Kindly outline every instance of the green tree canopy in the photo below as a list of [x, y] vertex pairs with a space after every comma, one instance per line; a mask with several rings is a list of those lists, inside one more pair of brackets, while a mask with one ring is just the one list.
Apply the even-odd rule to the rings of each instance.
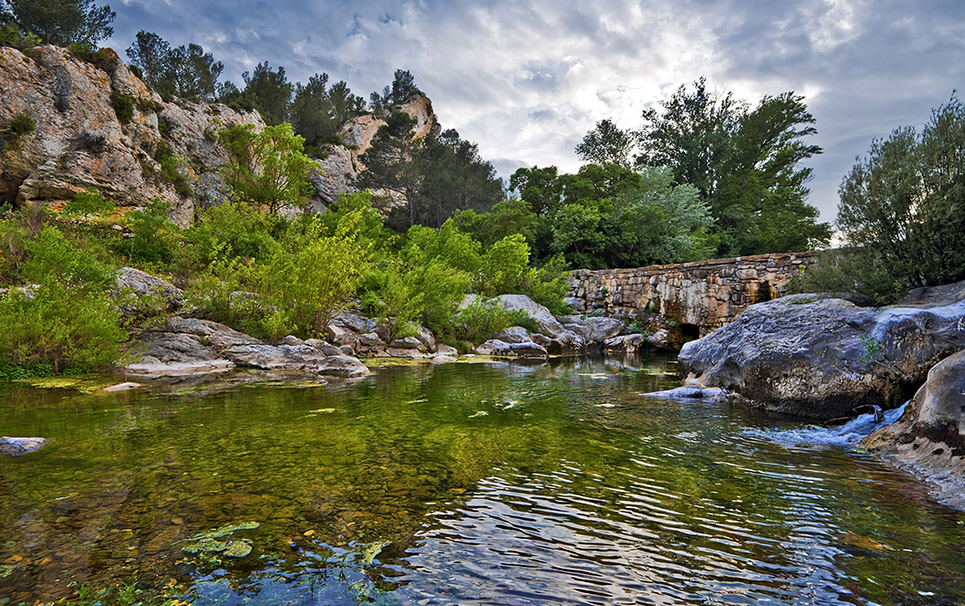
[[45, 43], [63, 46], [79, 44], [95, 47], [100, 41], [110, 37], [113, 33], [112, 23], [117, 15], [108, 5], [96, 6], [93, 0], [0, 0], [0, 25], [13, 24], [25, 34], [29, 32], [39, 36]]
[[693, 91], [682, 85], [671, 98], [662, 104], [662, 112], [652, 108], [643, 113], [645, 122], [639, 134], [641, 152], [636, 161], [638, 166], [665, 166], [672, 170], [676, 183], [693, 185], [707, 204], [716, 222], [714, 230], [720, 237], [718, 255], [735, 255], [808, 249], [827, 242], [830, 236], [829, 226], [815, 222], [819, 212], [805, 201], [809, 191], [805, 185], [811, 175], [811, 168], [800, 167], [801, 162], [821, 152], [820, 147], [804, 143], [803, 139], [816, 133], [813, 116], [808, 111], [802, 97], [791, 92], [764, 97], [754, 109], [734, 99], [732, 94], [715, 94], [707, 89], [706, 80], [702, 78], [693, 84]]
[[234, 84], [228, 83], [221, 90], [220, 101], [236, 109], [251, 110], [258, 110], [267, 124], [278, 125], [288, 120], [290, 104], [294, 90], [294, 85], [288, 81], [284, 66], [273, 71], [267, 61], [258, 64], [252, 72], [245, 71], [242, 76], [246, 87], [239, 90]]
[[921, 133], [910, 127], [896, 129], [887, 139], [873, 141], [868, 155], [858, 161], [841, 184], [837, 223], [851, 244], [872, 250], [881, 256], [895, 280], [905, 287], [936, 285], [965, 279], [965, 174], [965, 105], [954, 95], [948, 102], [935, 109]]
[[322, 144], [338, 142], [338, 133], [348, 120], [361, 114], [365, 108], [365, 100], [352, 94], [346, 83], [341, 81], [328, 87], [329, 76], [323, 73], [312, 76], [306, 84], [296, 83], [293, 99], [289, 109], [289, 117], [294, 130], [305, 138], [308, 149], [317, 150]]
[[578, 157], [585, 162], [603, 165], [612, 164], [627, 166], [631, 164], [631, 155], [635, 146], [636, 135], [631, 131], [619, 129], [609, 118], [597, 122], [593, 129], [586, 134], [580, 144], [576, 146], [575, 151]]
[[217, 83], [223, 69], [223, 63], [215, 61], [211, 53], [205, 53], [203, 47], [194, 43], [186, 46], [171, 47], [169, 43], [156, 34], [142, 30], [136, 34], [135, 41], [126, 52], [132, 63], [141, 70], [145, 80], [164, 98], [178, 97], [188, 99], [212, 100], [216, 97]]

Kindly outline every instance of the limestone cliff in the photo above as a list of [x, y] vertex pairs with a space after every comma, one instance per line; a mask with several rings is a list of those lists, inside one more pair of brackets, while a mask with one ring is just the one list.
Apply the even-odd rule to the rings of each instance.
[[[4, 145], [0, 178], [0, 201], [19, 204], [41, 200], [67, 200], [90, 186], [99, 189], [103, 195], [121, 205], [142, 206], [156, 197], [171, 203], [173, 220], [183, 225], [191, 221], [196, 200], [217, 199], [220, 182], [218, 169], [228, 158], [214, 136], [219, 129], [245, 123], [264, 124], [257, 112], [240, 113], [220, 104], [193, 103], [180, 100], [167, 104], [128, 69], [113, 50], [104, 49], [97, 54], [97, 66], [55, 46], [40, 46], [25, 54], [8, 47], [0, 48], [0, 128], [25, 111], [35, 122], [35, 130], [13, 145]], [[162, 140], [173, 150], [180, 172], [187, 177], [192, 192], [179, 191], [163, 177], [156, 157]]]
[[[320, 164], [321, 169], [312, 179], [320, 200], [326, 205], [336, 201], [340, 194], [356, 191], [353, 187], [353, 181], [364, 168], [360, 158], [370, 147], [379, 128], [385, 124], [384, 120], [370, 114], [351, 119], [343, 128], [339, 134], [345, 146], [335, 146]], [[414, 139], [420, 139], [435, 132], [439, 127], [434, 114], [431, 102], [427, 97], [420, 95], [399, 108], [416, 121], [414, 128]]]

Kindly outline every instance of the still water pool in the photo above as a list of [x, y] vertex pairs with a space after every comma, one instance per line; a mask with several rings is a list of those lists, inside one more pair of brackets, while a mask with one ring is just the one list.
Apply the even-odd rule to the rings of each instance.
[[384, 368], [363, 380], [322, 385], [236, 385], [230, 388], [178, 387], [110, 394], [17, 387], [0, 387], [0, 434], [47, 436], [51, 444], [29, 456], [0, 458], [0, 605], [70, 599], [79, 590], [135, 584], [147, 594], [174, 597], [196, 604], [957, 604], [965, 602], [965, 514], [935, 504], [917, 481], [856, 450], [781, 440], [783, 433], [802, 426], [719, 404], [644, 399], [638, 395], [676, 384], [675, 360], [648, 356], [624, 360], [582, 359], [530, 366], [490, 363]]

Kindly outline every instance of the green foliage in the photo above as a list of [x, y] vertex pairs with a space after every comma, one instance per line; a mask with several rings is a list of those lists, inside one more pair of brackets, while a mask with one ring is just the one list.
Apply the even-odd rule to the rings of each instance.
[[258, 110], [267, 124], [275, 126], [286, 121], [294, 88], [287, 78], [284, 67], [279, 67], [277, 71], [272, 70], [267, 61], [257, 65], [253, 72], [243, 72], [243, 78], [246, 86], [242, 91], [230, 83], [222, 89], [220, 101], [238, 110]]
[[114, 211], [116, 207], [113, 202], [104, 199], [96, 188], [87, 188], [85, 191], [75, 194], [74, 199], [65, 204], [62, 211], [65, 215], [72, 216], [93, 216], [106, 214]]
[[3, 147], [14, 150], [18, 149], [25, 137], [35, 132], [36, 124], [33, 118], [25, 109], [16, 114], [0, 128], [0, 138], [3, 142]]
[[557, 254], [538, 267], [530, 267], [523, 278], [518, 290], [522, 294], [529, 296], [533, 301], [546, 307], [553, 313], [558, 315], [568, 313], [569, 309], [563, 302], [563, 298], [567, 295], [569, 288], [566, 278], [568, 274], [568, 266], [562, 254]]
[[190, 44], [186, 46], [173, 47], [156, 34], [141, 30], [136, 34], [135, 42], [125, 51], [143, 79], [159, 94], [166, 100], [176, 97], [187, 99], [213, 100], [216, 96], [217, 82], [223, 69], [223, 64], [217, 61], [198, 44]]
[[119, 122], [123, 125], [130, 123], [133, 119], [134, 115], [134, 100], [130, 95], [117, 91], [111, 91], [110, 100], [111, 105], [114, 110]]
[[0, 334], [0, 365], [7, 369], [6, 375], [14, 367], [45, 372], [48, 367], [55, 374], [66, 369], [91, 370], [113, 365], [119, 355], [119, 345], [126, 337], [107, 294], [115, 279], [114, 270], [86, 248], [68, 240], [59, 230], [51, 226], [44, 227], [31, 237], [23, 227], [12, 229], [9, 218], [3, 227], [5, 232], [17, 231], [26, 238], [21, 242], [27, 257], [18, 264], [18, 282], [30, 287], [12, 287], [7, 295], [0, 297], [0, 322], [5, 328]]
[[285, 224], [282, 218], [277, 215], [241, 202], [226, 202], [207, 209], [199, 221], [185, 235], [188, 244], [181, 253], [180, 266], [188, 271], [201, 270], [217, 258], [236, 259], [246, 262], [255, 261], [263, 264], [277, 251], [279, 244], [276, 238], [284, 232]]
[[585, 135], [581, 143], [576, 146], [575, 151], [578, 157], [584, 162], [601, 165], [612, 164], [627, 166], [631, 165], [631, 154], [635, 145], [635, 136], [633, 132], [620, 129], [608, 118], [597, 122], [594, 128]]
[[229, 154], [230, 161], [221, 168], [232, 200], [247, 202], [256, 206], [265, 206], [274, 213], [287, 204], [302, 209], [307, 205], [308, 198], [314, 190], [309, 178], [310, 171], [316, 165], [303, 151], [304, 138], [293, 133], [291, 125], [284, 123], [276, 126], [267, 126], [257, 133], [253, 124], [246, 124], [222, 130], [219, 134], [219, 140]]
[[894, 304], [906, 290], [902, 280], [895, 275], [894, 266], [887, 262], [879, 251], [869, 248], [841, 248], [821, 252], [814, 262], [788, 284], [788, 293], [854, 293], [869, 297], [878, 305]]
[[851, 244], [875, 250], [889, 269], [890, 276], [906, 288], [950, 283], [965, 278], [965, 248], [959, 245], [965, 238], [965, 109], [959, 99], [954, 97], [935, 110], [919, 136], [913, 128], [899, 128], [886, 140], [873, 140], [868, 156], [858, 161], [841, 184], [837, 223]]
[[170, 204], [159, 199], [155, 199], [143, 209], [128, 213], [124, 218], [127, 227], [132, 233], [132, 237], [121, 239], [113, 249], [133, 263], [171, 263], [178, 248], [179, 238], [179, 229], [169, 220]]
[[338, 134], [348, 120], [364, 112], [365, 100], [354, 95], [343, 80], [328, 87], [328, 74], [313, 75], [305, 85], [298, 83], [295, 87], [294, 97], [289, 108], [289, 118], [293, 128], [297, 133], [305, 138], [306, 149], [312, 150], [315, 155], [321, 155], [321, 146], [340, 142]]
[[181, 170], [184, 160], [177, 155], [166, 141], [162, 140], [158, 142], [155, 156], [155, 160], [159, 163], [161, 170], [161, 176], [164, 181], [173, 185], [176, 191], [182, 196], [187, 197], [193, 195], [189, 179]]
[[23, 33], [15, 23], [7, 23], [0, 27], [0, 46], [6, 46], [14, 48], [24, 53], [28, 53], [31, 49], [43, 43], [41, 39], [31, 32]]
[[791, 92], [764, 97], [756, 108], [749, 110], [746, 103], [736, 101], [731, 94], [716, 95], [707, 90], [705, 78], [694, 82], [692, 93], [684, 85], [664, 104], [662, 113], [652, 108], [644, 113], [644, 125], [639, 134], [641, 153], [637, 159], [637, 166], [664, 166], [672, 169], [676, 183], [694, 185], [715, 218], [714, 230], [720, 237], [718, 255], [735, 255], [808, 249], [827, 242], [830, 237], [830, 226], [814, 222], [819, 212], [804, 201], [809, 191], [803, 184], [810, 178], [811, 168], [798, 168], [798, 163], [822, 152], [818, 146], [805, 144], [802, 139], [816, 133], [813, 116], [807, 110], [802, 97]]
[[407, 70], [399, 69], [395, 71], [392, 84], [385, 87], [381, 95], [377, 92], [373, 92], [370, 97], [370, 103], [371, 111], [380, 117], [385, 117], [388, 113], [411, 100], [422, 93], [415, 84], [413, 75]]
[[106, 72], [111, 72], [117, 63], [117, 57], [113, 50], [108, 48], [97, 49], [94, 45], [85, 42], [71, 43], [67, 48], [69, 52], [73, 57], [86, 62]]
[[30, 32], [38, 37], [45, 43], [66, 47], [71, 44], [82, 44], [92, 47], [99, 41], [111, 37], [114, 29], [110, 26], [117, 14], [107, 5], [100, 7], [94, 5], [94, 0], [5, 0], [0, 6], [0, 25], [14, 24], [21, 32]]
[[493, 244], [483, 255], [476, 291], [479, 295], [492, 296], [517, 292], [527, 271], [529, 263], [530, 250], [523, 235], [519, 234], [512, 234]]
[[359, 237], [358, 228], [362, 218], [361, 213], [346, 215], [333, 235], [325, 235], [322, 224], [314, 218], [303, 227], [296, 225], [290, 227], [281, 242], [281, 247], [267, 264], [260, 291], [287, 313], [293, 325], [302, 333], [325, 335], [325, 322], [345, 305], [361, 283], [370, 255], [370, 246]]
[[461, 139], [455, 130], [447, 130], [437, 137], [431, 134], [416, 140], [414, 133], [415, 120], [402, 111], [394, 111], [385, 118], [386, 124], [379, 128], [370, 147], [361, 158], [367, 170], [359, 175], [355, 185], [361, 189], [385, 192], [381, 204], [393, 207], [386, 222], [395, 229], [402, 231], [415, 225], [440, 226], [458, 210], [467, 209], [486, 211], [502, 196], [502, 186], [491, 164], [480, 159], [477, 145]]
[[539, 327], [532, 318], [522, 310], [507, 310], [497, 303], [488, 302], [480, 296], [461, 309], [444, 332], [447, 339], [452, 340], [470, 342], [475, 346], [491, 338], [494, 333], [514, 325], [522, 326], [533, 332], [539, 332]]

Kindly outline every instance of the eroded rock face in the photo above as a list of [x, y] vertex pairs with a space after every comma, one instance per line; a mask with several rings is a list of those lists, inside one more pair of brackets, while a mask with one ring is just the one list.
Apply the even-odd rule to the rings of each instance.
[[923, 382], [928, 370], [940, 360], [965, 347], [965, 301], [894, 306], [880, 309], [862, 308], [841, 299], [809, 295], [796, 295], [751, 306], [737, 320], [701, 339], [685, 344], [679, 355], [681, 369], [691, 382], [703, 387], [724, 387], [742, 403], [773, 411], [822, 420], [849, 415], [854, 408], [869, 404], [892, 408], [903, 402], [909, 391]]
[[[345, 147], [333, 147], [328, 156], [320, 161], [320, 171], [311, 178], [319, 199], [326, 206], [335, 202], [342, 193], [356, 193], [353, 183], [360, 172], [364, 170], [364, 166], [360, 161], [360, 157], [369, 149], [378, 130], [385, 122], [373, 115], [363, 115], [352, 119], [342, 129], [340, 135]], [[414, 139], [421, 139], [430, 134], [437, 125], [430, 100], [424, 96], [418, 96], [407, 103], [400, 108], [417, 122], [414, 127]]]
[[930, 370], [926, 382], [917, 392], [898, 421], [875, 432], [865, 440], [864, 444], [898, 466], [909, 470], [932, 486], [940, 499], [957, 508], [965, 509], [965, 349], [945, 359]]
[[164, 327], [143, 332], [131, 347], [131, 353], [140, 354], [139, 360], [125, 368], [126, 372], [138, 376], [164, 376], [215, 372], [238, 367], [272, 370], [285, 370], [302, 371], [316, 374], [354, 377], [368, 374], [368, 369], [356, 358], [346, 355], [339, 349], [325, 342], [310, 340], [304, 342], [297, 340], [274, 346], [215, 322], [199, 319], [174, 317]]
[[[184, 160], [182, 169], [198, 198], [216, 197], [222, 182], [217, 170], [228, 158], [214, 137], [219, 129], [249, 122], [261, 127], [263, 123], [257, 112], [239, 113], [221, 104], [165, 103], [125, 66], [113, 51], [106, 49], [98, 66], [79, 59], [60, 47], [40, 46], [26, 55], [10, 47], [0, 48], [0, 91], [4, 91], [0, 110], [0, 126], [24, 111], [32, 117], [37, 128], [14, 146], [3, 149], [3, 173], [0, 177], [0, 200], [20, 204], [41, 200], [70, 200], [78, 192], [92, 186], [119, 205], [143, 206], [155, 198], [170, 202], [174, 220], [185, 226], [193, 217], [194, 197], [184, 197], [160, 177], [160, 166], [153, 158], [162, 139]], [[133, 117], [122, 124], [111, 103], [111, 93], [128, 98], [133, 104]]]

